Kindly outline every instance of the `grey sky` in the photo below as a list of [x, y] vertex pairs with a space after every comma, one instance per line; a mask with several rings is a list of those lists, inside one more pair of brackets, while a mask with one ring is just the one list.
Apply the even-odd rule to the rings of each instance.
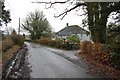
[[[26, 16], [27, 13], [31, 11], [34, 11], [35, 9], [43, 11], [46, 17], [50, 23], [50, 24], [54, 30], [56, 32], [60, 30], [66, 26], [66, 23], [69, 23], [69, 25], [79, 25], [79, 27], [82, 23], [82, 19], [85, 17], [81, 17], [77, 15], [76, 16], [76, 12], [75, 10], [70, 12], [70, 14], [69, 12], [63, 20], [60, 20], [60, 18], [55, 18], [53, 17], [55, 13], [57, 15], [63, 11], [64, 11], [65, 7], [67, 6], [72, 7], [68, 4], [67, 4], [63, 6], [64, 5], [58, 5], [60, 4], [55, 5], [56, 10], [53, 8], [49, 9], [45, 9], [45, 5], [44, 4], [40, 4], [30, 3], [33, 1], [40, 1], [38, 0], [6, 0], [5, 3], [6, 9], [9, 9], [11, 13], [11, 17], [12, 19], [11, 23], [8, 24], [9, 27], [12, 27], [16, 29], [17, 31], [18, 27], [18, 21], [20, 17], [21, 19], [21, 23], [22, 21]], [[42, 0], [45, 1], [49, 1], [47, 0]], [[80, 14], [82, 11], [79, 13]], [[53, 1], [55, 0], [51, 0]]]

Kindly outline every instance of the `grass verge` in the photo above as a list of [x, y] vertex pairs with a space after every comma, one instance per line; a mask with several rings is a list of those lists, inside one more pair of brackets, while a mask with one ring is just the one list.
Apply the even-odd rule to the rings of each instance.
[[2, 65], [5, 65], [9, 59], [13, 56], [14, 53], [18, 51], [21, 47], [17, 45], [14, 45], [14, 46], [5, 52], [2, 53]]

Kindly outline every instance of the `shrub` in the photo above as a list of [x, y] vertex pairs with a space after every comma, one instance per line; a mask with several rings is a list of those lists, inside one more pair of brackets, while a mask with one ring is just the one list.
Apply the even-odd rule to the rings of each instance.
[[48, 46], [55, 47], [56, 43], [56, 41], [54, 40], [49, 40], [48, 45]]
[[62, 45], [62, 48], [69, 50], [72, 49], [72, 45], [68, 44], [71, 42], [68, 40], [66, 41], [64, 41]]
[[[120, 69], [120, 46], [118, 45], [112, 45], [114, 44], [111, 45], [107, 44], [93, 43], [88, 43], [86, 48], [84, 45], [85, 45], [86, 45], [87, 42], [82, 42], [81, 47], [82, 50], [81, 50], [83, 53], [89, 53], [87, 54], [93, 56], [95, 60], [102, 63], [102, 64], [106, 64], [110, 66], [114, 67], [118, 69]], [[82, 47], [84, 46], [84, 48]], [[87, 52], [86, 51], [87, 49]]]
[[112, 52], [110, 52], [111, 59], [110, 60], [111, 63], [110, 66], [115, 67], [115, 68], [120, 70], [120, 44], [119, 46], [115, 45], [110, 45], [110, 46], [112, 50]]
[[22, 46], [24, 43], [24, 37], [20, 35], [18, 35], [12, 34], [14, 35], [5, 36], [4, 42], [3, 40], [2, 43], [2, 51], [4, 52], [9, 49], [14, 45], [18, 45]]
[[12, 40], [8, 38], [9, 39], [5, 39], [3, 42], [2, 40], [2, 51], [4, 52], [12, 47], [14, 44]]
[[55, 43], [55, 47], [60, 48], [62, 47], [62, 42], [64, 41], [60, 40], [55, 40], [56, 44]]
[[67, 41], [68, 40], [73, 43], [80, 43], [80, 39], [78, 35], [77, 34], [73, 34], [73, 35], [67, 37]]
[[61, 48], [62, 44], [62, 40], [50, 40], [47, 38], [44, 38], [36, 40], [36, 43], [39, 43], [43, 45], [47, 45], [53, 47]]
[[86, 48], [87, 49], [87, 53], [93, 56], [94, 56], [94, 58], [95, 60], [104, 64], [110, 64], [110, 60], [111, 56], [110, 57], [110, 52], [112, 52], [112, 50], [106, 47], [105, 48], [105, 44], [95, 43], [89, 43]]
[[87, 53], [90, 53], [88, 54], [93, 55], [93, 49], [92, 45], [93, 47], [92, 43], [88, 43], [86, 49], [87, 47]]
[[22, 46], [24, 43], [24, 37], [20, 35], [14, 35], [14, 34], [10, 36], [12, 41], [14, 42], [14, 45], [18, 45]]
[[[28, 42], [34, 42], [32, 40], [24, 40]], [[36, 40], [37, 41], [37, 40]], [[37, 43], [37, 42], [36, 42]]]
[[79, 49], [80, 49], [79, 45], [80, 47], [80, 44], [74, 44], [72, 47], [72, 49], [76, 49], [74, 50]]
[[86, 48], [88, 44], [88, 43], [92, 43], [89, 41], [83, 41], [80, 46], [81, 52], [83, 54], [87, 54], [87, 48]]
[[98, 43], [94, 43], [93, 46], [94, 44], [93, 49], [93, 53], [95, 57], [96, 60], [104, 64], [110, 64], [110, 54], [109, 54], [111, 51], [111, 49], [108, 49], [104, 48], [107, 50], [103, 50], [104, 43], [103, 45]]
[[63, 44], [63, 40], [58, 40], [60, 39], [56, 40], [50, 40], [47, 38], [41, 38], [43, 39], [39, 39], [34, 42], [39, 43], [40, 43], [40, 44], [49, 46], [58, 48], [62, 48], [61, 47], [65, 49], [73, 49], [71, 48], [75, 49], [79, 49], [79, 44], [74, 44], [72, 48], [71, 45], [70, 46], [69, 41], [64, 41], [64, 42]]
[[117, 68], [115, 69], [119, 69], [120, 71], [120, 54], [113, 52], [109, 53], [111, 54], [111, 66]]
[[39, 39], [38, 39], [34, 41], [37, 43], [39, 43]]
[[47, 45], [49, 40], [48, 38], [43, 38], [36, 40], [36, 42], [42, 44], [43, 45]]
[[54, 40], [64, 40], [61, 38], [57, 38]]
[[62, 43], [62, 48], [69, 50], [71, 49], [69, 45], [70, 44], [65, 44], [67, 43], [63, 44]]

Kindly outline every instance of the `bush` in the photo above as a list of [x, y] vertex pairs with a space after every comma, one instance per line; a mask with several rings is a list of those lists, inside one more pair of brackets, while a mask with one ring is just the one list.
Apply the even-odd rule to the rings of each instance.
[[119, 46], [117, 45], [109, 45], [112, 50], [112, 52], [110, 52], [111, 59], [110, 60], [111, 63], [110, 66], [115, 67], [115, 68], [120, 70], [120, 44]]
[[37, 42], [35, 43], [40, 43], [40, 44], [49, 46], [54, 47], [61, 48], [62, 44], [62, 40], [50, 40], [47, 38], [43, 38], [35, 41]]
[[47, 38], [41, 38], [43, 39], [39, 39], [35, 41], [35, 42], [40, 44], [49, 46], [59, 48], [63, 48], [68, 50], [69, 49], [79, 49], [79, 46], [81, 45], [77, 44], [74, 44], [73, 47], [69, 44], [69, 41], [64, 41], [64, 42], [63, 44], [63, 40], [50, 40]]
[[70, 44], [65, 44], [67, 43], [63, 44], [62, 43], [62, 48], [69, 50], [71, 49], [69, 45]]
[[68, 40], [72, 43], [80, 43], [80, 39], [78, 35], [77, 34], [73, 34], [73, 35], [67, 37], [67, 41]]
[[113, 45], [106, 44], [94, 43], [90, 43], [86, 41], [82, 42], [82, 43], [80, 47], [81, 47], [81, 53], [85, 53], [84, 54], [86, 53], [91, 56], [93, 56], [95, 60], [103, 64], [105, 64], [113, 67], [120, 70], [120, 46], [119, 45], [115, 45], [111, 44]]
[[36, 43], [39, 43], [43, 45], [47, 45], [49, 40], [48, 38], [44, 38], [36, 40]]
[[12, 40], [8, 38], [9, 39], [5, 39], [3, 42], [2, 40], [2, 51], [4, 52], [12, 47], [14, 44]]
[[10, 36], [12, 40], [14, 43], [14, 45], [18, 45], [22, 46], [24, 43], [24, 37], [20, 35], [12, 35]]
[[74, 50], [80, 49], [79, 45], [80, 47], [80, 44], [73, 44], [72, 49], [76, 49]]
[[72, 49], [72, 45], [68, 43], [70, 43], [70, 41], [64, 41], [62, 45], [62, 48], [69, 50]]
[[3, 40], [2, 43], [2, 51], [4, 52], [9, 49], [14, 45], [18, 45], [22, 46], [24, 43], [24, 37], [20, 35], [18, 35], [12, 34], [14, 35], [5, 36], [4, 42]]
[[86, 49], [87, 47], [87, 53], [91, 55], [93, 55], [93, 49], [92, 45], [93, 47], [92, 43], [88, 43]]
[[[102, 52], [106, 57], [104, 58], [109, 59], [105, 62], [108, 63], [109, 61], [109, 65], [114, 67], [114, 65], [112, 64], [119, 65], [115, 63], [119, 62], [117, 63], [119, 63], [120, 66], [120, 57], [119, 59], [120, 55], [119, 57], [120, 51], [120, 47], [118, 47], [118, 45], [111, 44], [113, 45], [104, 44], [102, 47]], [[120, 70], [120, 67], [119, 68]]]
[[48, 46], [55, 47], [56, 43], [56, 41], [54, 40], [49, 40], [48, 45]]
[[63, 41], [61, 40], [55, 40], [56, 44], [55, 42], [55, 47], [60, 48], [61, 48], [62, 44]]
[[83, 41], [80, 46], [81, 53], [83, 54], [87, 54], [87, 48], [86, 48], [88, 44], [88, 43], [92, 43], [89, 41]]
[[[109, 49], [103, 50], [103, 48], [104, 44], [96, 43], [92, 43], [88, 45], [92, 45], [91, 49], [90, 53], [91, 52], [90, 54], [94, 56], [96, 61], [100, 62], [104, 64], [110, 64], [110, 54], [108, 54], [112, 51]], [[87, 46], [87, 48], [88, 48], [88, 47]]]
[[28, 42], [34, 42], [31, 40], [24, 40]]
[[[111, 54], [111, 66], [117, 68], [115, 69], [119, 69], [120, 71], [120, 52], [119, 54], [114, 52], [109, 53]], [[119, 47], [119, 49], [120, 49], [120, 48]]]

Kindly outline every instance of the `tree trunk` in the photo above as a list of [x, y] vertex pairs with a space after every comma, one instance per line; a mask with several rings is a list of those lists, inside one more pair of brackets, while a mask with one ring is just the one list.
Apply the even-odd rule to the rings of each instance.
[[91, 37], [93, 41], [93, 42], [98, 43], [106, 43], [106, 28], [107, 20], [108, 12], [103, 11], [104, 8], [106, 8], [106, 5], [102, 6], [104, 5], [101, 6], [100, 3], [88, 3], [87, 7], [88, 15], [88, 21], [89, 29], [91, 33]]
[[[99, 19], [99, 23], [100, 29], [101, 32], [99, 33], [101, 34], [100, 37], [100, 43], [106, 43], [106, 37], [107, 33], [106, 32], [107, 24], [107, 20], [109, 13], [109, 11], [107, 11], [107, 7], [108, 3], [100, 3], [101, 10], [100, 11], [100, 15], [101, 15]], [[105, 10], [106, 8], [106, 12]], [[101, 6], [101, 4], [102, 4], [102, 5]]]

